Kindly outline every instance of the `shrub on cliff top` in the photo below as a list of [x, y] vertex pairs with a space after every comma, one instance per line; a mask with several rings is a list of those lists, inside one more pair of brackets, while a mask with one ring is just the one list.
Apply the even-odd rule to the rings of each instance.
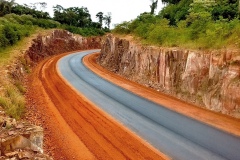
[[231, 47], [240, 47], [239, 36], [239, 30], [240, 22], [238, 18], [239, 11], [237, 7], [238, 5], [238, 1], [231, 1], [227, 0], [221, 1], [212, 1], [210, 4], [205, 1], [198, 2], [194, 1], [182, 0], [175, 3], [168, 2], [164, 9], [157, 15], [153, 15], [149, 13], [143, 13], [138, 16], [135, 20], [128, 22], [124, 22], [115, 26], [114, 33], [125, 34], [132, 34], [142, 39], [146, 43], [164, 46], [169, 47], [176, 46], [188, 48], [222, 48], [220, 47], [231, 45]]
[[38, 19], [34, 18], [30, 15], [23, 15], [21, 16], [13, 14], [9, 14], [2, 17], [0, 17], [0, 49], [2, 49], [10, 45], [13, 45], [21, 39], [28, 36], [38, 27], [45, 28], [43, 29], [56, 28], [60, 28], [65, 29], [73, 33], [82, 35], [83, 36], [93, 36], [104, 35], [105, 31], [99, 28], [81, 28], [73, 26], [66, 25], [62, 25], [58, 22], [53, 20], [47, 19]]
[[62, 25], [60, 28], [64, 29], [72, 33], [78, 34], [84, 36], [96, 36], [103, 35], [106, 33], [102, 30], [97, 28], [81, 28], [73, 26], [66, 25]]
[[54, 21], [48, 20], [46, 20], [36, 19], [31, 16], [27, 15], [19, 16], [14, 14], [10, 14], [0, 18], [0, 49], [2, 49], [10, 45], [13, 45], [24, 37], [26, 37], [30, 35], [36, 28], [37, 27], [33, 25], [36, 25], [43, 28], [54, 28], [58, 27], [59, 23]]
[[170, 47], [176, 46], [188, 48], [221, 48], [222, 46], [235, 45], [235, 47], [240, 47], [239, 37], [240, 33], [239, 26], [240, 28], [240, 22], [237, 18], [230, 21], [223, 19], [214, 21], [205, 17], [200, 18], [199, 15], [196, 19], [192, 19], [192, 17], [190, 17], [186, 20], [179, 21], [176, 26], [169, 25], [169, 21], [166, 19], [160, 19], [156, 17], [156, 21], [152, 23], [144, 23], [140, 21], [136, 20], [130, 22], [117, 25], [113, 31], [114, 33], [125, 34], [132, 34], [141, 38], [146, 43]]

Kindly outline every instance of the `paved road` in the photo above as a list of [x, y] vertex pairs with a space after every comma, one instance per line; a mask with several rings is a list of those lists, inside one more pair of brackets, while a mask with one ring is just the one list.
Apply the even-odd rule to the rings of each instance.
[[58, 63], [59, 70], [63, 77], [74, 87], [99, 107], [145, 140], [159, 150], [174, 159], [178, 160], [220, 160], [224, 159], [235, 160], [240, 160], [240, 138], [226, 133], [199, 122], [176, 113], [145, 99], [127, 91], [109, 82], [104, 80], [86, 68], [81, 62], [82, 57], [87, 54], [98, 51], [96, 50], [90, 50], [69, 55], [61, 59]]

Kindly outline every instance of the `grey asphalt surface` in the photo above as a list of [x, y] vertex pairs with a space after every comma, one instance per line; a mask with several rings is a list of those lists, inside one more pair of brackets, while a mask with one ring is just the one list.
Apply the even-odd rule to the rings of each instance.
[[142, 97], [140, 97], [107, 81], [96, 75], [88, 69], [82, 64], [82, 58], [86, 55], [100, 50], [91, 50], [76, 53], [63, 57], [58, 63], [57, 65], [62, 76], [74, 87], [100, 108], [113, 117], [118, 121], [149, 143], [157, 149], [175, 160], [221, 160], [225, 159], [234, 160], [240, 160], [240, 137], [235, 136], [201, 123], [197, 121], [172, 111], [164, 107], [150, 101]]

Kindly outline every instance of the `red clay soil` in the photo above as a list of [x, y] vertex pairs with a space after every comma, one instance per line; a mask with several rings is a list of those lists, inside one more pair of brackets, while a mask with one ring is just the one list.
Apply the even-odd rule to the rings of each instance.
[[161, 153], [117, 122], [115, 120], [95, 106], [82, 95], [69, 86], [57, 73], [56, 63], [64, 54], [62, 55], [56, 56], [42, 62], [35, 68], [28, 80], [28, 89], [27, 98], [29, 109], [27, 117], [34, 123], [41, 124], [45, 130], [45, 149], [55, 160], [65, 159], [67, 160], [76, 159], [80, 160], [85, 159], [89, 160], [94, 159], [103, 159], [101, 160], [115, 159], [119, 160], [124, 159], [142, 160], [151, 159], [157, 160], [168, 159], [165, 155]]
[[201, 108], [185, 102], [173, 97], [164, 94], [152, 89], [146, 87], [137, 83], [128, 80], [107, 70], [100, 66], [96, 63], [96, 58], [97, 58], [99, 54], [97, 53], [88, 56], [84, 58], [84, 62], [89, 68], [90, 69], [100, 76], [104, 77], [103, 78], [113, 82], [118, 85], [122, 87], [139, 95], [157, 103], [166, 107], [172, 110], [185, 115], [192, 118], [207, 124], [220, 129], [238, 136], [240, 136], [240, 119], [238, 119], [225, 115], [219, 113], [213, 112], [209, 110]]

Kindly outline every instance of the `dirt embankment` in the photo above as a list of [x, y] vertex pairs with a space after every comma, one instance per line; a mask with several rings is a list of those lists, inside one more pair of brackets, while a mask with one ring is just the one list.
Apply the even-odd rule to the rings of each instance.
[[240, 118], [240, 95], [238, 92], [240, 89], [240, 51], [229, 49], [208, 51], [196, 50], [191, 50], [176, 48], [163, 48], [151, 46], [145, 46], [128, 39], [115, 37], [113, 35], [109, 35], [104, 38], [100, 56], [98, 60], [99, 64], [113, 72], [131, 80], [186, 101], [208, 109], [217, 112]]
[[33, 63], [39, 62], [44, 59], [51, 56], [59, 54], [78, 50], [82, 50], [100, 48], [101, 46], [101, 38], [99, 37], [90, 37], [86, 38], [79, 35], [75, 35], [65, 30], [53, 30], [52, 32], [45, 35], [40, 34], [37, 38], [33, 40], [32, 46], [30, 47], [26, 53], [26, 59], [30, 59], [30, 61], [35, 62]]

